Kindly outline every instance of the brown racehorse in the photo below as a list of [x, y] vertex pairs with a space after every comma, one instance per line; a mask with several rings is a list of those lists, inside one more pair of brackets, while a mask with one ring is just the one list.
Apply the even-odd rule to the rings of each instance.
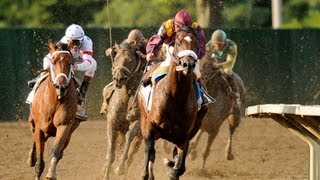
[[41, 175], [43, 172], [45, 165], [43, 157], [45, 143], [49, 137], [55, 136], [53, 151], [47, 175], [46, 174], [47, 179], [57, 179], [56, 170], [58, 161], [62, 158], [64, 149], [67, 147], [73, 132], [79, 125], [79, 121], [75, 120], [75, 116], [77, 108], [77, 94], [75, 85], [71, 77], [72, 71], [71, 66], [73, 61], [70, 52], [67, 50], [62, 50], [49, 41], [49, 44], [52, 64], [49, 70], [49, 75], [39, 86], [35, 93], [29, 116], [29, 121], [33, 136], [34, 142], [29, 155], [28, 162], [31, 167], [35, 166], [36, 180], [40, 179]]
[[[137, 89], [144, 70], [146, 66], [146, 62], [141, 54], [137, 53], [135, 49], [132, 49], [124, 40], [120, 45], [116, 44], [112, 50], [112, 54], [114, 57], [114, 63], [112, 71], [113, 81], [113, 91], [108, 101], [108, 106], [103, 106], [107, 120], [107, 150], [104, 168], [104, 179], [110, 179], [110, 170], [112, 165], [115, 160], [115, 152], [116, 140], [118, 139], [118, 135], [122, 136], [126, 135], [126, 140], [122, 155], [121, 156], [118, 167], [116, 169], [116, 175], [124, 174], [126, 170], [130, 165], [132, 161], [131, 157], [127, 162], [129, 148], [132, 141], [139, 133], [139, 113], [135, 99]], [[140, 142], [136, 145], [140, 146]], [[125, 167], [125, 163], [127, 163], [127, 167]], [[137, 146], [136, 150], [138, 150]]]
[[237, 74], [233, 72], [232, 77], [235, 79], [237, 87], [239, 91], [241, 103], [240, 107], [236, 106], [234, 97], [232, 97], [231, 92], [229, 88], [229, 83], [227, 82], [226, 75], [221, 72], [221, 70], [213, 69], [211, 58], [207, 55], [201, 59], [200, 65], [202, 76], [206, 84], [207, 90], [208, 88], [208, 93], [216, 99], [215, 103], [209, 106], [209, 110], [207, 115], [202, 122], [201, 128], [198, 134], [196, 135], [194, 143], [191, 143], [190, 150], [191, 158], [195, 159], [197, 154], [195, 147], [196, 147], [203, 132], [206, 132], [208, 135], [207, 143], [205, 147], [201, 146], [201, 150], [203, 150], [202, 159], [202, 168], [205, 168], [205, 164], [208, 157], [211, 151], [210, 149], [213, 142], [216, 137], [223, 122], [227, 119], [229, 126], [229, 132], [228, 141], [225, 150], [225, 158], [228, 160], [232, 160], [234, 157], [232, 153], [232, 137], [241, 120], [241, 105], [243, 105], [246, 92], [244, 84], [242, 80]]
[[[189, 142], [198, 131], [201, 125], [201, 122], [209, 107], [205, 106], [199, 112], [196, 94], [196, 90], [194, 87], [195, 76], [193, 72], [197, 59], [196, 53], [198, 49], [197, 38], [194, 30], [189, 27], [181, 27], [176, 36], [172, 58], [168, 72], [168, 74], [155, 85], [152, 100], [151, 110], [149, 112], [144, 104], [141, 96], [138, 96], [138, 100], [141, 117], [141, 134], [145, 141], [145, 158], [143, 175], [143, 179], [154, 179], [153, 168], [153, 164], [155, 160], [155, 140], [162, 138], [174, 144], [173, 156], [174, 160], [172, 161], [165, 159], [164, 163], [165, 163], [168, 175], [172, 179], [178, 179], [185, 171], [185, 162], [189, 144]], [[149, 77], [152, 70], [151, 68], [144, 76], [144, 78]]]

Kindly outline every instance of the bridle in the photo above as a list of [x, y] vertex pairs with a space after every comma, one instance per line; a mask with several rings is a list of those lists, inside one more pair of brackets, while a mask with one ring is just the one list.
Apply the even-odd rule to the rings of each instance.
[[187, 56], [191, 57], [194, 59], [194, 63], [192, 64], [191, 68], [195, 68], [196, 62], [197, 64], [198, 57], [195, 51], [191, 50], [191, 45], [192, 39], [190, 36], [190, 35], [185, 36], [184, 39], [186, 41], [189, 43], [189, 49], [182, 50], [178, 52], [177, 50], [180, 43], [178, 40], [179, 34], [183, 32], [192, 33], [196, 36], [196, 34], [195, 32], [188, 29], [186, 30], [182, 30], [180, 29], [177, 33], [176, 35], [174, 49], [173, 55], [172, 55], [169, 53], [172, 57], [172, 58], [176, 63], [177, 65], [181, 65], [184, 67], [188, 66], [184, 64], [183, 65], [181, 59]]
[[[69, 84], [70, 81], [72, 76], [71, 64], [68, 66], [70, 66], [70, 70], [68, 74], [68, 75], [64, 73], [55, 74], [54, 70], [55, 66], [56, 65], [52, 63], [52, 66], [50, 66], [50, 71], [52, 80], [55, 85], [58, 83], [57, 81], [59, 77], [63, 77], [67, 80], [67, 84]], [[57, 51], [53, 52], [51, 56], [53, 57], [54, 56], [57, 54], [65, 53], [70, 55], [71, 59], [72, 58], [71, 53], [68, 51]]]
[[[72, 56], [70, 52], [68, 51], [62, 50], [60, 51], [56, 51], [51, 54], [52, 59], [51, 60], [50, 73], [51, 79], [53, 83], [53, 84], [56, 89], [58, 95], [58, 99], [61, 99], [62, 95], [63, 97], [66, 89], [67, 89], [72, 77], [73, 71], [71, 67], [72, 63], [69, 63], [68, 66], [69, 70], [70, 69], [68, 74], [64, 73], [60, 73], [56, 74], [54, 70], [55, 70], [56, 66], [56, 64], [52, 62], [53, 57], [59, 54], [68, 54], [72, 60]], [[66, 79], [66, 86], [60, 85], [58, 81], [58, 80], [61, 76], [62, 77]]]
[[[119, 67], [115, 67], [113, 70], [114, 72], [119, 71], [123, 71], [128, 77], [127, 81], [128, 80], [133, 77], [134, 74], [140, 69], [141, 63], [141, 59], [139, 55], [135, 52], [134, 51], [131, 47], [128, 46], [130, 45], [124, 44], [126, 45], [121, 44], [120, 47], [123, 51], [127, 51], [129, 52], [134, 56], [135, 60], [139, 60], [138, 61], [135, 66], [131, 69], [128, 68], [124, 66]], [[122, 54], [117, 53], [116, 57], [114, 59], [114, 64], [116, 64], [117, 58], [117, 56], [119, 56]]]

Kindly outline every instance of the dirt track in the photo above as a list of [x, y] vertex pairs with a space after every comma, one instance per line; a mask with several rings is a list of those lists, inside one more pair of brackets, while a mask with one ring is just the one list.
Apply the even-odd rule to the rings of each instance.
[[[185, 175], [181, 177], [181, 180], [197, 180], [220, 179], [245, 180], [256, 179], [279, 179], [284, 180], [299, 179], [308, 179], [309, 153], [309, 148], [304, 142], [284, 128], [270, 119], [263, 119], [243, 118], [241, 123], [234, 136], [233, 147], [235, 159], [231, 161], [224, 160], [224, 150], [227, 139], [227, 124], [223, 124], [219, 134], [213, 145], [212, 150], [207, 163], [207, 168], [203, 170], [199, 168], [201, 163], [199, 159], [192, 161], [188, 157], [186, 166], [187, 168]], [[105, 132], [106, 122], [102, 120], [91, 120], [82, 123], [72, 136], [71, 141], [64, 154], [64, 156], [59, 163], [57, 171], [58, 178], [64, 180], [98, 180], [102, 179], [102, 171], [105, 155], [106, 145], [105, 141], [106, 139]], [[27, 167], [27, 158], [32, 142], [32, 137], [27, 122], [6, 122], [0, 123], [1, 139], [0, 154], [1, 158], [0, 165], [0, 180], [29, 180], [34, 178], [34, 168]], [[144, 144], [142, 145], [138, 153], [134, 156], [134, 161], [127, 176], [117, 176], [113, 175], [111, 179], [126, 179], [131, 180], [140, 179], [142, 164]], [[156, 179], [164, 180], [167, 179], [162, 161], [164, 157], [170, 158], [170, 155], [165, 154], [162, 149], [157, 149], [155, 167], [154, 165]], [[47, 143], [45, 151], [45, 157], [46, 167], [42, 177], [44, 177], [49, 164], [49, 158], [53, 141], [52, 137]], [[200, 145], [204, 145], [206, 140], [204, 136]], [[201, 146], [197, 148], [201, 151]]]

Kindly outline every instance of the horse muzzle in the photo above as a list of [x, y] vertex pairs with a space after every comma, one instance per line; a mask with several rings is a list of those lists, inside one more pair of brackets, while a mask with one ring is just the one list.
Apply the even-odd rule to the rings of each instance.
[[123, 88], [121, 87], [126, 84], [128, 79], [129, 79], [129, 75], [128, 77], [124, 72], [123, 74], [120, 70], [120, 72], [118, 72], [113, 76], [113, 80], [115, 84], [116, 88], [121, 89], [119, 88]]
[[177, 71], [182, 71], [184, 75], [187, 75], [192, 73], [195, 68], [196, 64], [196, 59], [195, 61], [192, 57], [186, 56], [182, 58], [181, 58], [179, 62], [179, 64], [176, 68]]
[[66, 95], [68, 87], [68, 85], [61, 85], [55, 84], [55, 88], [58, 98], [59, 99], [60, 99]]

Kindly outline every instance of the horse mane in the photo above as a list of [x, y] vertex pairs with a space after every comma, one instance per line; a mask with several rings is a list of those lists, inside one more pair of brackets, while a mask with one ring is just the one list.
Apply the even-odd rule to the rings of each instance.
[[182, 26], [181, 26], [177, 32], [181, 32], [192, 33], [196, 36], [197, 36], [197, 34], [194, 28], [190, 26], [186, 26], [184, 25]]
[[134, 49], [125, 41], [123, 41], [120, 45], [120, 47], [124, 49], [124, 50], [128, 50], [132, 51]]

